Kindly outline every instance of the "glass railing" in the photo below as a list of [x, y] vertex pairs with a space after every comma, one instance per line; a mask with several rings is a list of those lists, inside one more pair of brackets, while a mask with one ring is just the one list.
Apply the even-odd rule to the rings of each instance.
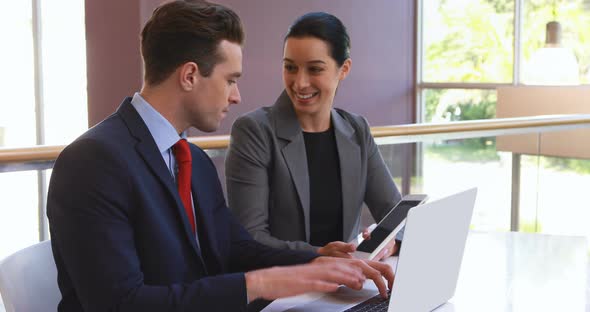
[[[583, 196], [590, 183], [590, 159], [585, 150], [590, 148], [590, 115], [565, 115], [458, 122], [443, 124], [420, 124], [373, 128], [373, 133], [397, 185], [403, 193], [427, 193], [432, 199], [471, 187], [478, 187], [478, 196], [472, 223], [473, 230], [502, 231], [514, 230], [558, 234], [590, 236], [590, 205]], [[53, 162], [64, 146], [51, 146], [0, 150], [0, 259], [18, 250], [49, 237], [45, 212], [46, 192]], [[207, 151], [217, 167], [223, 184], [225, 186], [223, 165], [228, 140], [227, 136], [189, 139]], [[365, 209], [363, 216], [363, 225], [372, 221]]]
[[[440, 197], [472, 187], [478, 187], [478, 195], [471, 225], [472, 229], [487, 231], [520, 231], [567, 235], [581, 235], [590, 238], [590, 204], [583, 197], [590, 182], [590, 145], [586, 143], [590, 138], [590, 130], [587, 122], [578, 123], [573, 121], [584, 116], [546, 116], [523, 119], [506, 119], [482, 122], [476, 121], [455, 124], [458, 128], [452, 129], [450, 125], [420, 125], [421, 129], [414, 127], [411, 135], [385, 135], [376, 139], [396, 182], [401, 188], [403, 193], [426, 193], [432, 198]], [[382, 131], [398, 132], [403, 127], [375, 128], [373, 132], [377, 135]], [[554, 121], [569, 119], [572, 123], [566, 124]], [[365, 211], [365, 223], [373, 222]]]

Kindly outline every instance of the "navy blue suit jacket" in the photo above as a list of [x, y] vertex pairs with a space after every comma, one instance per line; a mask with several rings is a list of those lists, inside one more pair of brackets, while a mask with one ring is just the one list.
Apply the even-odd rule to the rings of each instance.
[[198, 147], [191, 145], [193, 163], [192, 174], [192, 187], [201, 247], [199, 248], [192, 233], [173, 179], [147, 127], [127, 98], [113, 115], [88, 131], [65, 149], [56, 161], [50, 182], [47, 208], [54, 256], [58, 270], [58, 282], [63, 298], [57, 310], [65, 311], [245, 311], [247, 298], [243, 271], [278, 265], [286, 265], [308, 262], [318, 255], [311, 253], [273, 249], [259, 244], [234, 220], [226, 205], [215, 168], [209, 157]]

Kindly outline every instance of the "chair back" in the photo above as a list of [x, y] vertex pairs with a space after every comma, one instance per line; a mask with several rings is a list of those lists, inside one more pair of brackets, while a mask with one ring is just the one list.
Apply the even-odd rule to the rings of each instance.
[[57, 306], [61, 298], [61, 294], [57, 282], [57, 271], [53, 255], [50, 241], [45, 241], [29, 247], [28, 247], [13, 254], [0, 262], [0, 293], [7, 312], [19, 312], [26, 311], [30, 312], [53, 311], [57, 311]]

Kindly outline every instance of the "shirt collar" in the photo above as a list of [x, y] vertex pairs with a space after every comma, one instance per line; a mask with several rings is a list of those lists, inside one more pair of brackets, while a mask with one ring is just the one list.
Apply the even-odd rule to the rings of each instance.
[[173, 125], [146, 101], [137, 91], [132, 98], [131, 103], [145, 123], [151, 134], [160, 152], [163, 153], [172, 147], [180, 138], [187, 138], [186, 131], [179, 135]]

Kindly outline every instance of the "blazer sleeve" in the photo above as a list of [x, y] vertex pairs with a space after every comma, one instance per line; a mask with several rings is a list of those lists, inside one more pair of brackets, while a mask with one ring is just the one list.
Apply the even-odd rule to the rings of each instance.
[[269, 134], [264, 131], [260, 122], [247, 115], [241, 117], [234, 122], [231, 132], [231, 137], [225, 163], [227, 192], [229, 208], [237, 219], [252, 236], [256, 240], [261, 243], [274, 248], [312, 251], [316, 252], [318, 248], [303, 241], [284, 241], [272, 236], [270, 232], [268, 220], [269, 212], [270, 190], [269, 172], [272, 164], [272, 143]]
[[218, 204], [215, 213], [217, 216], [218, 224], [224, 224], [227, 228], [226, 232], [230, 234], [230, 238], [229, 267], [231, 272], [241, 272], [277, 266], [294, 265], [307, 263], [320, 256], [317, 253], [306, 251], [283, 249], [274, 248], [256, 241], [252, 237], [236, 219], [229, 210], [226, 204], [220, 182], [218, 178], [216, 169], [214, 164], [204, 151], [199, 149], [201, 156], [205, 159], [207, 159], [209, 164], [208, 169], [201, 167], [203, 177], [210, 177], [210, 183], [216, 184], [212, 192], [217, 199]]
[[361, 117], [361, 126], [364, 137], [363, 139], [367, 153], [367, 180], [364, 200], [372, 215], [378, 223], [389, 211], [393, 207], [401, 200], [401, 195], [391, 175], [389, 170], [384, 161], [372, 135], [371, 134], [369, 124], [365, 118]]
[[160, 286], [145, 284], [134, 240], [134, 230], [132, 222], [133, 188], [123, 158], [115, 149], [105, 147], [103, 143], [98, 144], [89, 139], [71, 144], [59, 157], [53, 170], [48, 199], [48, 214], [56, 263], [60, 269], [59, 274], [70, 279], [84, 311], [186, 311], [198, 309], [232, 311], [244, 311], [247, 300], [244, 273], [237, 273], [206, 277], [195, 281]]
[[248, 271], [275, 266], [295, 265], [300, 264], [307, 263], [320, 256], [317, 253], [306, 251], [283, 249], [279, 249], [271, 247], [254, 240], [234, 218], [228, 214], [232, 224], [232, 251], [230, 257], [230, 266], [233, 271]]

